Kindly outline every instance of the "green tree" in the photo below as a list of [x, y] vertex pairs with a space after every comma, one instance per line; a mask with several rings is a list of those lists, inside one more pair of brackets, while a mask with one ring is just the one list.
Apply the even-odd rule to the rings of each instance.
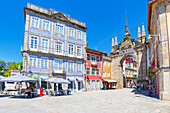
[[19, 65], [21, 68], [20, 68], [22, 71], [22, 67], [23, 63], [21, 62], [15, 63], [17, 62], [11, 62], [6, 64], [8, 65], [6, 72], [5, 70], [4, 76], [9, 77], [7, 76], [11, 76], [11, 71], [12, 69], [17, 70], [18, 70]]
[[21, 70], [22, 70], [22, 67], [23, 63], [21, 62], [15, 63], [17, 62], [13, 62], [12, 69], [17, 70], [19, 69], [19, 65]]
[[8, 70], [8, 67], [13, 65], [13, 62], [7, 62], [6, 66]]
[[4, 70], [6, 68], [6, 64], [5, 61], [1, 60], [0, 61], [0, 70]]
[[12, 66], [9, 66], [7, 70], [4, 74], [5, 77], [11, 76], [11, 72]]

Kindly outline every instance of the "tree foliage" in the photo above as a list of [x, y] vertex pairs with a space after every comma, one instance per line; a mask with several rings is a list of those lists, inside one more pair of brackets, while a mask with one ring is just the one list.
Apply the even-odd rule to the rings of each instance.
[[4, 70], [6, 68], [6, 64], [5, 61], [1, 60], [0, 61], [0, 70]]
[[19, 70], [19, 66], [21, 71], [22, 70], [23, 64], [23, 62], [17, 62], [19, 63], [13, 62], [9, 62], [5, 63], [4, 61], [0, 61], [0, 67], [1, 65], [0, 70], [3, 70], [1, 68], [2, 66], [4, 71], [5, 70], [4, 76], [9, 77], [7, 76], [11, 76], [11, 72], [12, 68], [14, 70]]

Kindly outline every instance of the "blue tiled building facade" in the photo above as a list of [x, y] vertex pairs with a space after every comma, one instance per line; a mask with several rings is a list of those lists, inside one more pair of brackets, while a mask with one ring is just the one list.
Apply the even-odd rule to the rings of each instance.
[[50, 87], [43, 84], [46, 84], [44, 80], [53, 77], [57, 77], [67, 79], [72, 83], [68, 85], [62, 85], [62, 87], [71, 89], [73, 91], [81, 91], [84, 87], [83, 79], [85, 67], [84, 66], [84, 56], [86, 44], [86, 32], [87, 28], [85, 27], [85, 23], [79, 21], [72, 18], [68, 15], [58, 11], [51, 9], [45, 9], [28, 3], [24, 9], [25, 19], [25, 29], [24, 44], [21, 49], [23, 57], [23, 71], [25, 75], [31, 74], [35, 77], [39, 78], [40, 82], [38, 83], [38, 87]]

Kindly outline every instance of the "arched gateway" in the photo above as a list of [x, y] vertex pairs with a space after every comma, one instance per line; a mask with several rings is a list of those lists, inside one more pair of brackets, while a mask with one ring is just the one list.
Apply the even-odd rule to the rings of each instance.
[[142, 37], [140, 31], [140, 26], [138, 26], [138, 40], [133, 40], [135, 39], [130, 38], [130, 33], [126, 24], [125, 28], [125, 32], [126, 32], [124, 36], [125, 36], [122, 41], [118, 44], [117, 43], [117, 36], [115, 36], [115, 41], [114, 43], [114, 39], [112, 36], [112, 50], [111, 54], [112, 58], [112, 77], [117, 80], [117, 88], [123, 88], [123, 70], [122, 65], [123, 67], [123, 62], [126, 58], [130, 57], [134, 57], [136, 58], [137, 66], [137, 80], [138, 82], [144, 84], [146, 87], [147, 83], [147, 48], [146, 37], [144, 27], [144, 23], [142, 26]]

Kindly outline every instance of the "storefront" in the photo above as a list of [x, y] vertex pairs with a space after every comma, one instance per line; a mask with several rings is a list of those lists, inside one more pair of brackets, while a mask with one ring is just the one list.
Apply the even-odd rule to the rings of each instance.
[[83, 78], [76, 78], [76, 83], [77, 81], [76, 86], [77, 86], [76, 90], [78, 91], [82, 91], [83, 87]]
[[103, 87], [105, 84], [106, 89], [116, 89], [116, 87], [117, 81], [112, 79], [103, 79]]
[[92, 90], [100, 90], [100, 78], [102, 77], [98, 76], [94, 76], [86, 75], [85, 83], [86, 89], [87, 91]]

